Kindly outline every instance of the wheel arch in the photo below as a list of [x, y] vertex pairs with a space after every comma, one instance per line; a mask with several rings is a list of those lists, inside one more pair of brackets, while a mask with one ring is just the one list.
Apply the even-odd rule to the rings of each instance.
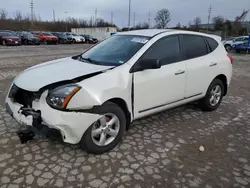
[[128, 108], [128, 106], [125, 100], [121, 98], [112, 98], [104, 102], [111, 102], [116, 104], [117, 105], [123, 110], [127, 120], [126, 128], [128, 131], [129, 126], [131, 122], [131, 114]]
[[218, 79], [222, 81], [224, 88], [224, 95], [223, 93], [224, 97], [227, 93], [228, 89], [227, 81], [227, 77], [223, 74], [221, 74], [217, 76], [213, 79]]

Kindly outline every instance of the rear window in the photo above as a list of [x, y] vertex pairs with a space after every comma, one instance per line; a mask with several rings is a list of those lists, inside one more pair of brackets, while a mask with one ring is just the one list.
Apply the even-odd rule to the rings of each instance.
[[190, 35], [183, 35], [183, 41], [184, 55], [186, 60], [189, 59], [196, 58], [208, 54], [208, 50], [205, 41], [202, 36]]
[[211, 52], [215, 50], [218, 46], [220, 44], [216, 43], [218, 42], [213, 39], [208, 37], [206, 37], [207, 42], [210, 48]]

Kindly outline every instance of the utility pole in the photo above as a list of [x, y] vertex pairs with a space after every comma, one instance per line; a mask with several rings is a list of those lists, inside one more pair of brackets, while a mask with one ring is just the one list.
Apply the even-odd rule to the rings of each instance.
[[209, 26], [211, 15], [212, 7], [210, 3], [210, 6], [208, 10], [208, 27], [206, 28], [209, 28]]
[[131, 15], [131, 0], [129, 0], [129, 7], [128, 20], [128, 31], [130, 27]]
[[113, 12], [111, 12], [111, 25], [113, 25], [113, 16], [114, 16]]
[[68, 32], [67, 20], [67, 16], [68, 12], [66, 11], [64, 12], [66, 16], [65, 17], [66, 28], [66, 32]]
[[54, 23], [56, 19], [55, 16], [55, 10], [53, 10], [53, 17]]
[[133, 28], [135, 28], [136, 15], [136, 13], [134, 11], [133, 18]]
[[97, 25], [97, 7], [95, 10], [95, 25]]
[[148, 17], [148, 24], [150, 29], [150, 23], [151, 25], [150, 21], [151, 23], [151, 12], [149, 10]]
[[31, 12], [31, 21], [33, 24], [34, 14], [34, 4], [33, 0], [31, 0], [30, 4]]

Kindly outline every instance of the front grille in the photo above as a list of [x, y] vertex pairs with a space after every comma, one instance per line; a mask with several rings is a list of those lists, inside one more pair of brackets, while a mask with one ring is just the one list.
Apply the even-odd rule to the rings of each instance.
[[25, 107], [32, 107], [32, 103], [34, 99], [39, 98], [40, 96], [39, 92], [33, 92], [25, 90], [20, 88], [14, 84], [11, 89], [9, 93], [9, 98], [10, 98], [15, 102], [21, 104]]

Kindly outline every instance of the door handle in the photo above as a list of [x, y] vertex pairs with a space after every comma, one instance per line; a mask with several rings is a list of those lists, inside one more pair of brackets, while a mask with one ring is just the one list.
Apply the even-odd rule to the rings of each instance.
[[217, 65], [217, 63], [213, 62], [208, 66], [212, 67]]
[[184, 70], [180, 70], [176, 72], [175, 75], [185, 74], [184, 73], [186, 72]]

